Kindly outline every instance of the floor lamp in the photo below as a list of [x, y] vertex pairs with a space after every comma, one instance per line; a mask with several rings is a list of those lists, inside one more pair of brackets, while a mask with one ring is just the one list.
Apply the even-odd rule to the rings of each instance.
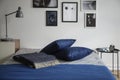
[[6, 35], [4, 36], [7, 36], [3, 39], [0, 40], [5, 41], [10, 41], [14, 39], [8, 37], [8, 32], [7, 19], [8, 16], [16, 13], [16, 18], [23, 18], [23, 14], [21, 10], [21, 7], [18, 7], [18, 10], [15, 11], [7, 14], [5, 14], [6, 27]]

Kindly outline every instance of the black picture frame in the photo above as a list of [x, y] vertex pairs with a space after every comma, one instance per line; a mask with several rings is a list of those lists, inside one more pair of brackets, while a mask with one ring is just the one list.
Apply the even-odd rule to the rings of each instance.
[[85, 27], [96, 27], [96, 13], [85, 13]]
[[57, 26], [57, 11], [46, 11], [46, 26]]
[[78, 2], [62, 2], [62, 22], [78, 22]]
[[33, 8], [58, 8], [58, 0], [33, 0]]

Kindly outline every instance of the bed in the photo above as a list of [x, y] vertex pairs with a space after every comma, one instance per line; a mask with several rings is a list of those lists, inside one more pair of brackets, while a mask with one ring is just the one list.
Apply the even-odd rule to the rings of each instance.
[[45, 67], [37, 69], [32, 68], [15, 61], [12, 57], [15, 55], [29, 53], [35, 52], [39, 52], [41, 50], [37, 49], [20, 49], [17, 53], [13, 55], [1, 65], [0, 66], [0, 80], [116, 80], [115, 78], [110, 71], [104, 64], [100, 58], [99, 58], [97, 53], [93, 51], [91, 54], [81, 59], [80, 59], [73, 61], [64, 61], [57, 59], [59, 62], [59, 64], [53, 66]]
[[0, 66], [0, 80], [116, 80], [115, 78], [110, 71], [104, 64], [95, 51], [89, 48], [83, 47], [72, 46], [72, 44], [77, 40], [75, 39], [60, 39], [52, 42], [40, 50], [34, 49], [20, 49], [17, 53], [13, 55], [6, 61], [1, 65]]

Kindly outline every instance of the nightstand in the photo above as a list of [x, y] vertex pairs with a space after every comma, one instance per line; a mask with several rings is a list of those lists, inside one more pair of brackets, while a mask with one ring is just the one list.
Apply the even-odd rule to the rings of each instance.
[[18, 50], [20, 49], [20, 40], [18, 39], [14, 39], [10, 41], [0, 41], [0, 63], [5, 62], [3, 61], [7, 59], [7, 58]]
[[119, 77], [119, 52], [120, 50], [119, 49], [115, 49], [112, 51], [104, 50], [100, 50], [103, 48], [99, 49], [101, 48], [97, 49], [99, 48], [96, 49], [98, 53], [99, 53], [101, 58], [102, 58], [103, 54], [106, 54], [104, 53], [108, 54], [112, 54], [112, 70], [114, 74], [115, 70], [114, 67], [115, 63], [114, 65], [115, 61], [114, 63], [115, 56], [113, 55], [117, 54], [117, 77]]

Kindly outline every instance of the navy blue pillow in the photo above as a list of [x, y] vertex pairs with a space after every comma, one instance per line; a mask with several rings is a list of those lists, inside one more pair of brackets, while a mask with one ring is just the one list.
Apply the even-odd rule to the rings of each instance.
[[66, 48], [70, 47], [76, 40], [74, 39], [58, 39], [60, 40], [56, 40], [49, 44], [40, 51], [40, 52], [44, 52], [48, 54], [54, 54], [60, 50]]
[[91, 53], [92, 53], [93, 50], [92, 50], [88, 48], [82, 47], [69, 47], [71, 48], [67, 48], [63, 50], [62, 50], [54, 55], [59, 59], [66, 60], [67, 61], [71, 61], [80, 59], [85, 57]]

